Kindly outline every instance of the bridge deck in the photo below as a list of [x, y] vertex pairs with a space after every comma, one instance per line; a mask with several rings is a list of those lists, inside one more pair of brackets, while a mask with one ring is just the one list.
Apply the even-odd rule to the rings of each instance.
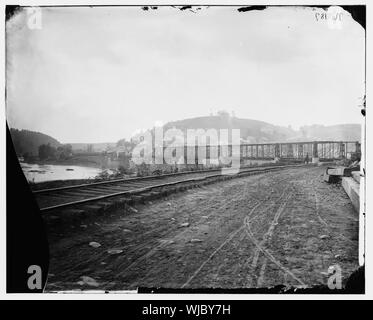
[[[166, 149], [171, 148], [173, 152], [172, 156], [177, 157], [184, 158], [183, 163], [191, 163], [188, 159], [192, 159], [196, 161], [200, 158], [205, 159], [218, 159], [222, 156], [231, 156], [235, 153], [234, 149], [239, 147], [239, 154], [241, 159], [245, 160], [261, 160], [288, 159], [295, 159], [316, 158], [328, 160], [336, 160], [350, 158], [355, 154], [360, 154], [361, 151], [360, 142], [356, 141], [312, 141], [310, 142], [297, 142], [275, 143], [241, 143], [239, 146], [235, 145], [211, 145], [207, 143], [207, 145], [186, 146], [164, 147], [163, 154], [165, 154]], [[159, 148], [153, 148], [153, 160], [156, 154], [160, 154]]]

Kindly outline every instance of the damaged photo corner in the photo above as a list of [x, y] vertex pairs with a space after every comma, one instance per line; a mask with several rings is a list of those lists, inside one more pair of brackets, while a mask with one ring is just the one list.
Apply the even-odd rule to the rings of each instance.
[[[6, 5], [5, 10], [5, 63], [6, 165], [7, 293], [116, 293], [139, 294], [154, 293], [329, 294], [365, 294], [366, 132], [366, 5], [325, 6], [289, 5], [236, 6], [232, 5], [179, 6], [167, 5], [129, 6], [89, 5], [22, 6]], [[150, 306], [146, 311], [149, 315], [160, 312]], [[183, 312], [202, 313], [192, 308]]]

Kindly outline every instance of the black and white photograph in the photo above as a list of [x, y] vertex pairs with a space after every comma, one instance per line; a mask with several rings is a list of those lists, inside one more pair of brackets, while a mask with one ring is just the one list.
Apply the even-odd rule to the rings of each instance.
[[89, 5], [5, 6], [5, 112], [7, 131], [7, 292], [80, 293], [243, 293], [262, 294], [297, 293], [365, 293], [365, 270], [366, 82], [366, 5], [360, 5], [148, 5]]

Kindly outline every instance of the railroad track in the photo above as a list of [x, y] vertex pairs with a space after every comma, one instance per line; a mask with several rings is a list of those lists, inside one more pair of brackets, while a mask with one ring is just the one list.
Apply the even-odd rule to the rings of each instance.
[[113, 201], [129, 203], [158, 197], [161, 195], [189, 188], [222, 180], [230, 179], [235, 177], [270, 172], [287, 168], [303, 166], [304, 165], [283, 165], [279, 166], [252, 168], [241, 168], [239, 172], [232, 175], [223, 175], [220, 169], [195, 171], [144, 177], [126, 179], [122, 179], [78, 185], [73, 186], [38, 190], [33, 192], [42, 214], [53, 211], [75, 210], [78, 213], [84, 211], [92, 211], [104, 208], [110, 207]]

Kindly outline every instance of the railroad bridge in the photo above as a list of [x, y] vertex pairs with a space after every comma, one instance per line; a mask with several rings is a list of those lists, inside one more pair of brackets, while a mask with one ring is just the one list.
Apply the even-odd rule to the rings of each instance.
[[241, 145], [240, 155], [242, 159], [260, 159], [265, 160], [284, 159], [303, 160], [308, 155], [309, 158], [317, 159], [320, 161], [348, 159], [352, 157], [352, 155], [360, 153], [360, 143], [356, 141], [315, 141], [313, 142], [303, 142], [260, 144], [245, 144]]
[[[270, 161], [276, 160], [303, 161], [308, 156], [309, 160], [314, 162], [323, 161], [329, 161], [347, 159], [352, 159], [361, 154], [361, 144], [357, 141], [310, 141], [306, 142], [265, 143], [248, 144], [244, 143], [239, 144], [241, 161], [248, 160], [265, 160]], [[192, 155], [192, 160], [195, 156], [196, 163], [201, 163], [197, 160], [200, 157], [207, 160], [217, 158], [223, 154], [226, 156], [232, 156], [232, 145], [216, 146], [206, 144], [206, 147], [196, 146], [173, 147], [172, 157], [178, 154], [177, 149], [184, 148], [183, 155], [185, 164], [191, 153]], [[153, 148], [153, 157], [159, 151]], [[225, 151], [221, 150], [225, 147]], [[164, 153], [166, 148], [164, 146]]]

